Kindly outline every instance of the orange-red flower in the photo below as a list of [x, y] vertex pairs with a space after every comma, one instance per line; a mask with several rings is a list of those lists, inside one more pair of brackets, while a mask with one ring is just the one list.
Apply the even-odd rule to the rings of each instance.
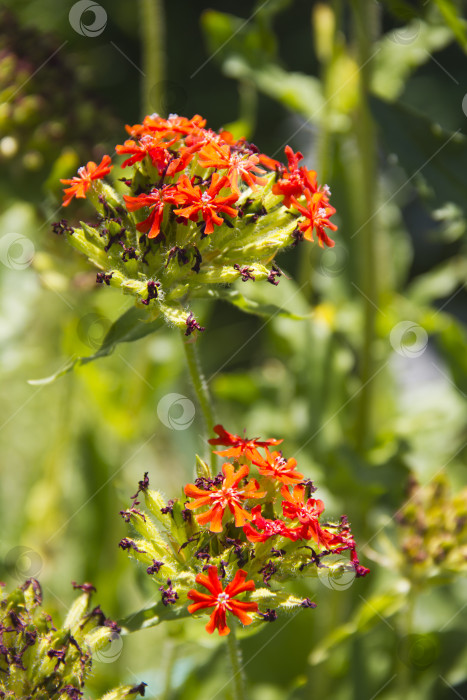
[[168, 187], [162, 190], [155, 188], [148, 194], [142, 194], [135, 197], [124, 195], [124, 200], [128, 211], [133, 212], [147, 206], [151, 210], [149, 216], [143, 221], [136, 225], [137, 230], [143, 232], [148, 232], [148, 238], [155, 238], [159, 235], [164, 211], [164, 198], [172, 187]]
[[242, 507], [241, 502], [250, 499], [264, 498], [265, 492], [260, 492], [258, 482], [254, 479], [250, 480], [244, 487], [238, 489], [239, 482], [249, 474], [249, 467], [243, 464], [236, 473], [232, 464], [227, 463], [222, 466], [224, 477], [221, 488], [202, 489], [194, 484], [187, 484], [184, 489], [185, 495], [197, 499], [191, 503], [187, 503], [186, 508], [194, 510], [204, 506], [210, 506], [207, 511], [195, 517], [200, 526], [210, 524], [210, 532], [221, 532], [223, 528], [222, 523], [223, 516], [227, 506], [234, 515], [236, 527], [241, 527], [252, 518], [251, 514]]
[[291, 197], [298, 197], [304, 193], [307, 188], [312, 193], [317, 192], [316, 171], [310, 171], [303, 166], [299, 167], [298, 162], [303, 159], [303, 155], [299, 152], [295, 153], [289, 146], [285, 146], [285, 151], [288, 162], [288, 170], [284, 170], [281, 177], [272, 189], [273, 194], [284, 195], [284, 205], [289, 208], [291, 205]]
[[259, 185], [266, 185], [267, 179], [259, 177], [266, 172], [258, 167], [259, 159], [257, 155], [253, 154], [248, 155], [232, 151], [228, 144], [217, 145], [211, 142], [202, 148], [199, 153], [199, 162], [202, 168], [215, 168], [221, 170], [227, 170], [226, 177], [228, 178], [232, 191], [239, 194], [238, 179], [241, 178], [253, 190]]
[[[289, 528], [285, 522], [279, 519], [272, 520], [264, 518], [261, 514], [261, 505], [257, 505], [251, 510], [252, 518], [252, 522], [244, 525], [243, 530], [247, 538], [251, 542], [264, 542], [272, 536], [282, 536], [290, 539], [295, 542], [300, 536], [301, 528]], [[255, 531], [254, 526], [263, 532]]]
[[63, 206], [68, 206], [73, 197], [80, 198], [85, 198], [88, 190], [93, 180], [101, 179], [107, 175], [113, 166], [110, 165], [111, 161], [110, 156], [105, 155], [99, 165], [92, 161], [88, 162], [86, 166], [83, 166], [78, 169], [78, 176], [75, 176], [71, 179], [62, 179], [59, 181], [63, 184], [70, 185], [70, 187], [64, 189]]
[[303, 484], [294, 486], [292, 495], [287, 486], [282, 486], [281, 493], [285, 499], [282, 503], [283, 515], [293, 520], [298, 519], [301, 524], [299, 539], [314, 539], [318, 545], [327, 546], [341, 542], [337, 535], [322, 528], [319, 523], [319, 518], [324, 510], [324, 503], [318, 499], [309, 498], [305, 503], [304, 499], [305, 491], [305, 487]]
[[162, 173], [172, 157], [167, 149], [177, 141], [177, 136], [168, 142], [163, 142], [158, 138], [151, 135], [143, 135], [139, 141], [130, 140], [126, 140], [123, 145], [116, 145], [116, 151], [119, 155], [128, 154], [131, 156], [122, 163], [122, 167], [131, 166], [149, 156], [153, 165], [158, 167], [159, 173]]
[[156, 114], [145, 116], [142, 124], [138, 124], [131, 126], [126, 126], [127, 132], [134, 137], [139, 137], [145, 134], [157, 132], [159, 136], [170, 136], [174, 134], [186, 135], [191, 133], [195, 129], [204, 127], [207, 119], [203, 119], [199, 114], [190, 119], [176, 115], [171, 115], [165, 119]]
[[258, 454], [251, 461], [258, 467], [260, 476], [264, 476], [270, 478], [287, 485], [298, 484], [303, 480], [304, 476], [300, 472], [296, 471], [297, 461], [293, 458], [285, 459], [280, 452], [269, 452], [266, 446], [265, 450], [266, 454], [265, 458]]
[[218, 196], [220, 191], [228, 184], [228, 178], [214, 173], [209, 188], [202, 193], [200, 186], [194, 186], [186, 175], [182, 175], [177, 183], [177, 189], [173, 197], [173, 202], [181, 206], [173, 211], [176, 215], [196, 222], [200, 212], [206, 224], [204, 232], [207, 236], [214, 231], [214, 224], [223, 225], [224, 219], [218, 214], [221, 212], [233, 217], [237, 216], [238, 211], [231, 206], [237, 199], [237, 195], [233, 193], [223, 197]]
[[196, 582], [208, 590], [210, 594], [202, 593], [194, 589], [189, 590], [187, 595], [189, 599], [195, 601], [187, 607], [190, 613], [195, 613], [202, 609], [214, 608], [206, 628], [207, 632], [212, 634], [216, 628], [221, 636], [229, 635], [230, 630], [226, 621], [226, 613], [229, 612], [238, 617], [243, 625], [249, 625], [253, 621], [249, 613], [258, 611], [258, 604], [254, 602], [246, 602], [233, 599], [241, 593], [255, 590], [255, 585], [252, 580], [246, 581], [248, 573], [241, 569], [237, 571], [233, 580], [224, 589], [219, 579], [216, 566], [209, 566], [207, 576], [201, 573], [196, 576]]
[[237, 459], [243, 455], [247, 459], [252, 461], [257, 458], [261, 459], [257, 449], [259, 447], [275, 446], [280, 444], [283, 440], [271, 439], [262, 441], [255, 439], [242, 438], [238, 435], [227, 432], [221, 424], [214, 426], [214, 431], [220, 437], [207, 440], [212, 445], [220, 445], [227, 446], [228, 450], [219, 451], [215, 451], [216, 454], [226, 457], [232, 457]]
[[336, 212], [335, 208], [329, 205], [327, 198], [324, 192], [316, 192], [312, 195], [308, 189], [304, 192], [307, 202], [307, 208], [302, 205], [292, 196], [290, 199], [291, 205], [295, 208], [305, 217], [305, 221], [299, 222], [299, 229], [303, 234], [305, 239], [313, 241], [313, 228], [315, 228], [320, 247], [324, 244], [329, 247], [333, 247], [335, 243], [326, 233], [324, 229], [328, 228], [333, 231], [337, 230], [337, 226], [329, 221], [329, 217]]

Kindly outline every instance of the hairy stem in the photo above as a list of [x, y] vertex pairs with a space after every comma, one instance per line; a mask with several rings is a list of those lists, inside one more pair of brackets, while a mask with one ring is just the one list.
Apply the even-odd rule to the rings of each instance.
[[183, 334], [182, 339], [188, 368], [192, 382], [204, 420], [206, 433], [212, 436], [215, 422], [211, 400], [207, 383], [202, 371], [195, 342], [187, 341]]
[[233, 620], [228, 622], [231, 630], [227, 638], [227, 642], [232, 671], [231, 686], [233, 700], [247, 700], [242, 663], [242, 652], [235, 632], [236, 624]]
[[163, 0], [140, 0], [140, 19], [142, 46], [143, 77], [142, 100], [143, 114], [146, 115], [155, 112], [164, 112], [164, 86], [165, 62], [165, 29], [163, 5]]

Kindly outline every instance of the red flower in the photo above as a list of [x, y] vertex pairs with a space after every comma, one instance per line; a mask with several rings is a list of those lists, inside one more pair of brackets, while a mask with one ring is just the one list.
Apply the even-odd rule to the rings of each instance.
[[285, 499], [282, 503], [283, 515], [293, 520], [298, 519], [301, 524], [300, 533], [299, 535], [300, 539], [314, 539], [318, 545], [327, 547], [331, 545], [342, 543], [338, 536], [322, 528], [319, 524], [319, 517], [325, 509], [322, 500], [310, 498], [304, 503], [305, 485], [296, 485], [293, 490], [293, 494], [290, 494], [288, 486], [282, 486], [281, 493]]
[[[251, 510], [252, 518], [252, 522], [244, 525], [243, 530], [247, 538], [251, 542], [264, 542], [272, 536], [283, 536], [295, 541], [299, 538], [300, 534], [301, 528], [296, 528], [292, 529], [287, 526], [285, 522], [279, 519], [272, 520], [262, 517], [261, 512], [261, 505], [257, 505]], [[253, 525], [263, 532], [261, 534], [254, 529]]]
[[284, 205], [289, 208], [291, 205], [291, 197], [298, 197], [304, 193], [306, 188], [312, 193], [317, 192], [316, 175], [316, 171], [310, 171], [303, 166], [298, 168], [298, 162], [304, 157], [300, 152], [294, 153], [290, 147], [286, 145], [285, 152], [287, 157], [289, 169], [284, 171], [281, 178], [272, 188], [272, 193], [284, 196]]
[[335, 245], [333, 240], [327, 235], [324, 229], [328, 228], [333, 231], [337, 230], [337, 226], [329, 221], [329, 217], [336, 212], [335, 208], [329, 205], [325, 192], [316, 192], [312, 195], [308, 189], [304, 193], [306, 198], [308, 207], [301, 205], [294, 197], [290, 197], [291, 204], [305, 217], [305, 221], [299, 222], [299, 229], [304, 234], [304, 238], [313, 242], [313, 229], [315, 227], [320, 247], [324, 244], [329, 247], [333, 247]]
[[210, 445], [222, 445], [230, 448], [222, 451], [215, 451], [215, 453], [226, 457], [232, 457], [237, 458], [243, 455], [248, 459], [252, 461], [257, 458], [261, 459], [257, 449], [259, 447], [275, 446], [280, 444], [283, 440], [271, 439], [261, 441], [254, 439], [242, 438], [235, 434], [231, 434], [224, 429], [221, 424], [214, 426], [214, 430], [219, 436], [218, 438], [208, 439]]
[[232, 152], [228, 144], [218, 145], [211, 142], [207, 145], [203, 147], [199, 154], [199, 162], [202, 168], [216, 168], [220, 170], [227, 169], [226, 177], [228, 178], [232, 191], [238, 195], [240, 192], [238, 185], [238, 179], [241, 178], [253, 190], [259, 185], [265, 185], [267, 180], [258, 176], [266, 172], [258, 167], [259, 159], [257, 155], [252, 154], [247, 156], [243, 154]]
[[79, 177], [75, 176], [71, 179], [61, 179], [60, 182], [72, 186], [64, 189], [63, 206], [68, 206], [73, 197], [80, 198], [85, 198], [87, 191], [91, 185], [92, 181], [105, 177], [110, 171], [113, 166], [110, 165], [111, 161], [110, 156], [105, 155], [99, 165], [92, 161], [88, 162], [87, 165], [79, 168], [78, 173]]
[[157, 167], [161, 174], [171, 159], [170, 153], [166, 149], [177, 141], [177, 137], [167, 142], [162, 142], [156, 137], [145, 135], [138, 141], [130, 140], [126, 140], [123, 145], [116, 145], [116, 151], [119, 155], [124, 154], [131, 154], [131, 157], [126, 160], [122, 163], [122, 167], [131, 166], [138, 162], [142, 161], [146, 156], [150, 157], [153, 165]]
[[287, 485], [296, 484], [300, 483], [303, 479], [303, 474], [295, 470], [297, 463], [294, 458], [287, 459], [283, 458], [281, 452], [269, 452], [266, 446], [265, 450], [266, 454], [265, 458], [258, 454], [251, 460], [259, 469], [260, 476], [265, 476], [283, 483]]
[[192, 119], [175, 115], [170, 115], [167, 120], [155, 114], [144, 117], [143, 124], [138, 124], [131, 126], [126, 126], [127, 132], [132, 136], [139, 137], [145, 134], [157, 132], [159, 136], [170, 136], [174, 134], [186, 135], [198, 128], [203, 128], [207, 121], [199, 115], [195, 115]]
[[202, 192], [199, 186], [194, 186], [187, 176], [182, 175], [177, 183], [177, 190], [174, 194], [173, 199], [174, 204], [183, 205], [174, 211], [177, 215], [193, 221], [197, 221], [200, 211], [206, 224], [204, 233], [208, 235], [212, 233], [214, 229], [214, 224], [221, 225], [224, 223], [224, 219], [219, 215], [219, 211], [233, 217], [237, 216], [237, 210], [229, 206], [237, 200], [237, 195], [233, 193], [223, 197], [218, 196], [219, 192], [227, 185], [228, 181], [227, 177], [222, 177], [214, 173], [209, 187], [206, 191]]
[[236, 473], [232, 464], [227, 463], [222, 466], [224, 477], [222, 488], [208, 490], [200, 488], [193, 484], [186, 484], [184, 491], [186, 496], [195, 498], [195, 502], [187, 503], [186, 508], [192, 510], [209, 505], [209, 510], [195, 517], [200, 526], [210, 524], [210, 532], [222, 532], [222, 519], [227, 506], [234, 515], [236, 527], [241, 527], [252, 518], [251, 514], [241, 506], [241, 502], [251, 498], [258, 499], [264, 496], [266, 492], [260, 492], [258, 483], [254, 478], [241, 489], [236, 488], [240, 481], [249, 474], [249, 468], [245, 465], [241, 466]]
[[148, 232], [148, 238], [155, 238], [159, 235], [164, 211], [164, 197], [167, 196], [168, 191], [173, 189], [171, 186], [162, 190], [155, 188], [148, 194], [142, 194], [135, 197], [124, 195], [125, 203], [129, 212], [133, 212], [147, 206], [151, 211], [148, 217], [143, 221], [136, 225], [137, 230], [143, 232]]
[[217, 568], [211, 565], [208, 569], [208, 575], [201, 573], [196, 576], [196, 582], [206, 588], [210, 594], [202, 593], [192, 589], [187, 593], [188, 599], [195, 601], [188, 606], [188, 611], [192, 614], [202, 609], [215, 608], [206, 627], [207, 632], [212, 634], [217, 627], [220, 636], [228, 635], [230, 630], [226, 622], [226, 613], [229, 612], [238, 617], [243, 625], [249, 625], [253, 620], [247, 613], [258, 611], [258, 604], [254, 602], [244, 602], [233, 599], [242, 592], [256, 590], [253, 580], [246, 581], [247, 572], [243, 570], [238, 570], [233, 580], [228, 584], [224, 590], [218, 576]]

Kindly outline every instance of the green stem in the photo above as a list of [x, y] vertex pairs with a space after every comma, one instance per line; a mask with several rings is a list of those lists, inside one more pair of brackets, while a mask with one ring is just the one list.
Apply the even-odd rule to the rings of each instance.
[[242, 664], [242, 655], [241, 650], [235, 631], [236, 625], [235, 621], [229, 619], [230, 633], [227, 637], [227, 642], [232, 671], [232, 684], [233, 700], [247, 700]]
[[361, 177], [360, 190], [363, 194], [361, 210], [362, 223], [359, 230], [359, 248], [361, 252], [361, 289], [364, 299], [364, 333], [360, 369], [361, 387], [357, 417], [356, 435], [357, 447], [363, 451], [372, 441], [372, 409], [374, 388], [372, 379], [375, 370], [374, 355], [375, 323], [378, 300], [376, 238], [377, 234], [376, 210], [377, 190], [377, 146], [375, 128], [370, 111], [368, 99], [371, 79], [373, 39], [375, 32], [377, 7], [365, 0], [355, 0], [354, 9], [360, 69], [360, 99], [356, 117], [355, 132], [361, 167]]
[[140, 13], [142, 48], [143, 75], [142, 100], [143, 114], [146, 115], [155, 112], [164, 112], [163, 104], [164, 94], [165, 58], [165, 29], [163, 5], [163, 0], [140, 0]]
[[215, 424], [213, 409], [207, 383], [200, 365], [197, 349], [196, 342], [191, 342], [186, 340], [184, 335], [182, 335], [182, 340], [185, 351], [186, 360], [191, 379], [193, 384], [204, 419], [206, 431], [209, 435], [213, 435], [213, 428]]

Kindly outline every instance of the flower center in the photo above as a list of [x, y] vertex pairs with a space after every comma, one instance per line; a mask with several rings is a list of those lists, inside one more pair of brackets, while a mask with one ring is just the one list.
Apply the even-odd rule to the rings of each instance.
[[217, 598], [217, 602], [219, 606], [224, 607], [227, 605], [229, 599], [229, 595], [227, 593], [223, 592], [219, 594]]
[[204, 192], [201, 197], [202, 201], [206, 203], [211, 201], [211, 197], [209, 193], [208, 192]]

